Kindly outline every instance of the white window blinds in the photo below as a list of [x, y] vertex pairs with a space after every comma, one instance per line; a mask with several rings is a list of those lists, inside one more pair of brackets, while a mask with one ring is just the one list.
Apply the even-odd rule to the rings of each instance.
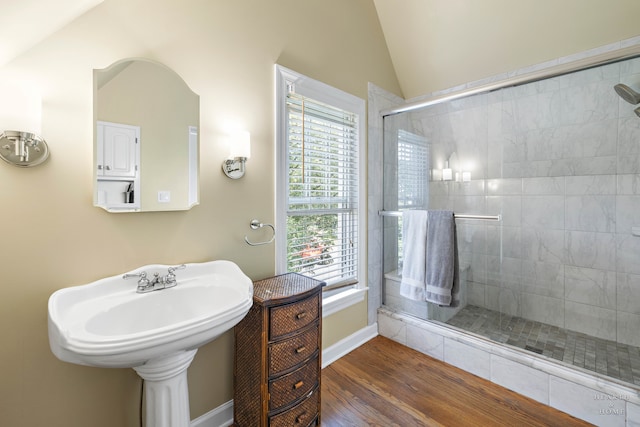
[[287, 241], [287, 270], [313, 276], [331, 286], [357, 282], [358, 212], [358, 164], [359, 154], [358, 115], [290, 92], [286, 99], [287, 148], [286, 159], [288, 172], [286, 213]]
[[398, 143], [397, 147], [398, 151], [397, 161], [398, 181], [398, 209], [414, 209], [419, 208], [426, 209], [428, 205], [429, 157], [428, 147], [426, 139], [422, 136], [411, 133], [404, 130], [398, 130]]
[[[426, 138], [401, 129], [398, 131], [397, 152], [398, 194], [398, 209], [427, 209], [429, 198], [429, 149]], [[402, 240], [402, 218], [398, 218], [398, 233], [397, 237], [398, 253], [398, 269], [402, 271], [403, 238]]]

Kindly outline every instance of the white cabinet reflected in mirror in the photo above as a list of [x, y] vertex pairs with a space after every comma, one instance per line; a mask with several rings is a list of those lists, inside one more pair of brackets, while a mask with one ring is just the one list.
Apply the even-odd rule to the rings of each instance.
[[145, 59], [120, 60], [106, 69], [94, 70], [94, 205], [110, 212], [134, 212], [188, 210], [199, 202], [198, 176], [199, 160], [199, 98], [174, 71], [161, 64]]

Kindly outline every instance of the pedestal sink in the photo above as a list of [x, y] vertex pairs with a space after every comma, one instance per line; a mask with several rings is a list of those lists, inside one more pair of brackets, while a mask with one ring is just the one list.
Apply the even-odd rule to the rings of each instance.
[[[61, 360], [76, 364], [98, 367], [133, 368], [145, 381], [146, 427], [186, 427], [190, 425], [189, 403], [186, 371], [199, 347], [213, 340], [234, 326], [246, 315], [252, 304], [253, 283], [234, 263], [227, 261], [186, 264], [186, 268], [176, 272], [177, 286], [145, 293], [137, 293], [136, 280], [125, 280], [121, 274], [84, 285], [65, 288], [52, 293], [48, 305], [48, 328], [51, 351]], [[148, 265], [127, 273], [137, 275], [143, 272], [160, 277], [166, 274], [170, 265]]]

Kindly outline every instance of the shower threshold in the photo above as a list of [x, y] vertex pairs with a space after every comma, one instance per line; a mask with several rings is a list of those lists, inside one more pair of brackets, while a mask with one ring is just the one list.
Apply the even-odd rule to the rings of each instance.
[[537, 353], [562, 362], [636, 385], [640, 385], [640, 348], [590, 336], [585, 334], [530, 320], [471, 305], [467, 306], [445, 323], [494, 341]]

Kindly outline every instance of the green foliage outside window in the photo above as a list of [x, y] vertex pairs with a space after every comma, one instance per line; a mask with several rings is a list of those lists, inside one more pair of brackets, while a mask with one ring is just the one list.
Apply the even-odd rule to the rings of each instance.
[[287, 261], [290, 271], [308, 274], [313, 274], [315, 268], [333, 263], [331, 253], [337, 239], [338, 217], [335, 213], [328, 215], [291, 216], [287, 218], [287, 232], [288, 257]]

